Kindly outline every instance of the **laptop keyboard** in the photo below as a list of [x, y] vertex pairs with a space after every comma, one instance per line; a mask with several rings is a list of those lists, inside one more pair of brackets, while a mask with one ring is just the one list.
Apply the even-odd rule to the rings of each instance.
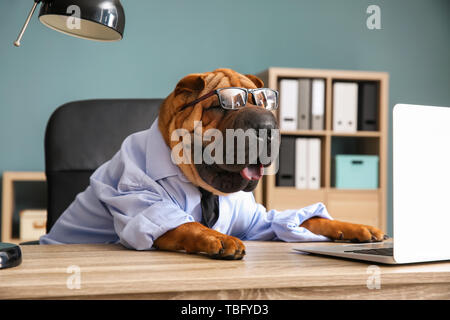
[[363, 254], [379, 255], [384, 256], [393, 256], [393, 248], [379, 248], [377, 249], [361, 249], [359, 250], [343, 251], [346, 252], [356, 253]]

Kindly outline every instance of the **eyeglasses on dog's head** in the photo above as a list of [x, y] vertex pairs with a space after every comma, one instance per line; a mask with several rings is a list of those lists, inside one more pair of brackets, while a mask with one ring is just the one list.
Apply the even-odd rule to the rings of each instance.
[[228, 87], [226, 88], [220, 88], [212, 91], [184, 105], [180, 109], [180, 111], [186, 108], [194, 105], [212, 96], [217, 95], [221, 108], [228, 110], [235, 110], [243, 108], [247, 103], [249, 95], [251, 95], [253, 104], [257, 106], [263, 107], [267, 110], [277, 110], [279, 103], [279, 95], [278, 91], [272, 89], [266, 88], [251, 89], [236, 87]]

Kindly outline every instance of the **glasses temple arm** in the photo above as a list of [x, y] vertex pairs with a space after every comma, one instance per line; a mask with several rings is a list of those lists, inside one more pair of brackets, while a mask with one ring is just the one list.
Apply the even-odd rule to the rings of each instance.
[[214, 90], [210, 92], [184, 105], [180, 108], [180, 112], [181, 111], [188, 107], [196, 104], [216, 94], [216, 90]]

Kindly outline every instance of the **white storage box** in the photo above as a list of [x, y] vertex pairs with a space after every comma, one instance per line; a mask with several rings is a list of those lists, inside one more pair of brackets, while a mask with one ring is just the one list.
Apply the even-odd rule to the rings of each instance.
[[20, 241], [32, 241], [37, 240], [46, 233], [47, 210], [24, 210], [20, 212]]

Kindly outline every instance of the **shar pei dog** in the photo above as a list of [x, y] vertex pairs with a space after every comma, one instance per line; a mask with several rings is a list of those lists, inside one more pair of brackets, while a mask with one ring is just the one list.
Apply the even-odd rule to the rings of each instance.
[[125, 139], [121, 148], [112, 159], [97, 169], [91, 177], [89, 187], [79, 195], [58, 220], [49, 233], [40, 239], [41, 244], [64, 243], [121, 243], [126, 247], [138, 250], [155, 249], [205, 254], [216, 259], [242, 259], [245, 254], [244, 240], [320, 241], [347, 240], [362, 242], [381, 241], [386, 238], [382, 231], [374, 227], [333, 220], [322, 203], [312, 204], [308, 207], [282, 211], [272, 210], [268, 211], [254, 200], [252, 192], [268, 168], [272, 168], [278, 152], [279, 140], [278, 124], [273, 112], [278, 108], [278, 92], [265, 87], [261, 79], [252, 75], [244, 75], [229, 69], [218, 69], [210, 72], [187, 75], [178, 82], [175, 88], [162, 103], [158, 117], [148, 130], [133, 134]]

